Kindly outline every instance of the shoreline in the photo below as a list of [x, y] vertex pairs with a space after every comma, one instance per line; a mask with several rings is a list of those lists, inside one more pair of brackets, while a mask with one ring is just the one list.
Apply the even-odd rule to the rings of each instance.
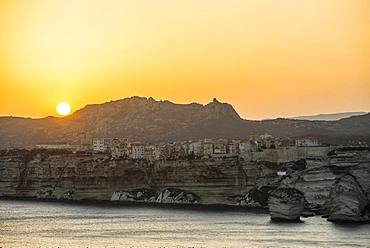
[[238, 206], [221, 204], [190, 204], [168, 203], [139, 202], [129, 201], [122, 201], [96, 200], [70, 200], [44, 199], [29, 197], [5, 196], [1, 196], [0, 201], [11, 201], [34, 202], [44, 202], [65, 204], [72, 205], [92, 206], [96, 206], [123, 207], [143, 207], [147, 208], [170, 209], [178, 209], [207, 212], [247, 212], [261, 214], [269, 214], [268, 209], [255, 207]]
[[[157, 203], [135, 202], [120, 202], [105, 200], [67, 200], [47, 199], [43, 199], [31, 197], [2, 196], [1, 196], [0, 201], [5, 201], [12, 202], [13, 201], [24, 202], [55, 203], [60, 205], [75, 206], [121, 208], [133, 208], [138, 207], [150, 209], [186, 210], [187, 211], [218, 213], [222, 212], [229, 213], [235, 212], [250, 213], [261, 215], [266, 215], [271, 224], [304, 224], [306, 219], [309, 219], [314, 217], [321, 218], [325, 218], [323, 215], [303, 216], [298, 220], [274, 220], [270, 218], [269, 211], [268, 209], [255, 207], [237, 206], [221, 204], [190, 204], [168, 203]], [[338, 226], [355, 226], [370, 225], [370, 222], [366, 221], [362, 222], [344, 221], [339, 221], [335, 222], [331, 221], [327, 221], [328, 224], [332, 224]]]

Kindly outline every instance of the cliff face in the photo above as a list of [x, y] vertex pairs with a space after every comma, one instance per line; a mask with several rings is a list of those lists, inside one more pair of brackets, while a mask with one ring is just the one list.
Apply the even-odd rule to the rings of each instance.
[[195, 194], [200, 197], [199, 203], [208, 204], [222, 204], [233, 203], [228, 200], [229, 196], [242, 193], [246, 186], [246, 180], [245, 173], [241, 172], [247, 165], [236, 160], [220, 161], [201, 160], [193, 161], [159, 161], [155, 163], [127, 160], [113, 160], [105, 155], [88, 155], [68, 153], [56, 154], [48, 152], [22, 151], [3, 153], [0, 157], [0, 194], [7, 196], [53, 198], [58, 199], [62, 198], [78, 200], [84, 199], [105, 200], [110, 200], [114, 192], [127, 191], [144, 188], [158, 190], [168, 188], [181, 189]]
[[364, 211], [368, 204], [367, 197], [363, 189], [358, 182], [356, 178], [348, 174], [339, 178], [331, 190], [330, 194], [329, 211], [330, 215], [328, 220], [332, 220], [355, 221], [367, 220], [368, 216], [364, 213]]
[[331, 196], [331, 192], [340, 179], [348, 175], [354, 178], [369, 199], [370, 189], [370, 153], [368, 149], [350, 150], [352, 149], [337, 149], [330, 153], [329, 152], [328, 160], [315, 165], [314, 167], [301, 171], [293, 173], [284, 178], [281, 183], [281, 186], [295, 188], [305, 194], [305, 197], [308, 203], [314, 206], [320, 206], [326, 208]]
[[290, 220], [295, 221], [299, 220], [300, 216], [303, 211], [304, 207], [304, 195], [299, 191], [295, 189], [289, 188], [279, 188], [271, 191], [270, 196], [268, 201], [269, 205], [269, 209], [272, 220]]
[[[305, 211], [307, 216], [313, 213], [328, 215], [330, 221], [370, 221], [370, 148], [340, 148], [329, 153], [325, 161], [315, 161], [303, 160], [279, 164], [268, 162], [243, 162], [236, 159], [208, 160], [185, 160], [149, 162], [119, 159], [115, 159], [103, 154], [87, 154], [62, 151], [18, 150], [0, 151], [0, 196], [33, 197], [48, 199], [135, 201], [166, 203], [213, 204], [224, 204], [267, 208], [269, 203], [274, 218], [297, 219], [300, 211]], [[298, 192], [301, 197], [297, 198]]]
[[302, 171], [293, 172], [282, 179], [279, 187], [296, 189], [304, 194], [306, 205], [306, 209], [317, 213], [329, 215], [328, 220], [335, 221], [370, 221], [370, 216], [369, 212], [370, 208], [370, 152], [369, 148], [340, 148], [333, 151], [328, 154], [328, 160], [321, 163], [316, 163], [314, 167], [308, 168]]

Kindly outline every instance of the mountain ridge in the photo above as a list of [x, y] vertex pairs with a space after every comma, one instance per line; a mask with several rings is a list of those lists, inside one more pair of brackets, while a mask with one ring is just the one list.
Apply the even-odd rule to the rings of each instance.
[[325, 114], [307, 115], [303, 116], [289, 117], [289, 119], [304, 120], [311, 120], [311, 121], [315, 120], [320, 121], [318, 120], [325, 121], [334, 121], [342, 119], [347, 118], [354, 116], [364, 115], [370, 113], [368, 112], [341, 112], [339, 113], [329, 113]]
[[12, 117], [0, 117], [0, 147], [22, 147], [33, 146], [40, 143], [65, 142], [78, 144], [82, 133], [87, 133], [93, 137], [125, 137], [135, 141], [158, 142], [193, 140], [207, 138], [247, 138], [251, 135], [268, 133], [275, 136], [284, 137], [313, 136], [319, 137], [324, 142], [336, 142], [341, 139], [343, 143], [362, 141], [370, 141], [370, 113], [362, 116], [356, 116], [336, 121], [312, 121], [283, 118], [260, 121], [242, 119], [231, 104], [219, 102], [215, 97], [209, 104], [190, 103], [186, 104], [179, 104], [164, 100], [158, 101], [151, 97], [140, 97], [136, 96], [99, 104], [90, 104], [76, 111], [69, 116], [63, 118], [53, 117], [47, 117], [39, 119], [35, 119]]

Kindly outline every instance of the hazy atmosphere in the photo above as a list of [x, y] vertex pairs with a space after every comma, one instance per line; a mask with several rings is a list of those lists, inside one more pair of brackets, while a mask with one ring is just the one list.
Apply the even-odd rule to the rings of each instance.
[[79, 1], [36, 0], [32, 1], [0, 1], [0, 115], [41, 117], [55, 114], [56, 103], [64, 101], [70, 103], [73, 111], [91, 103], [98, 103], [134, 95], [147, 96], [182, 103], [196, 102], [207, 103], [215, 96], [221, 101], [231, 103], [242, 117], [249, 119], [257, 119], [310, 114], [370, 110], [370, 2], [366, 0], [262, 1], [247, 0], [237, 1], [101, 1], [93, 0]]
[[370, 0], [135, 0], [0, 0], [0, 247], [58, 247], [206, 248], [277, 247], [310, 248], [354, 247], [369, 248], [370, 236]]

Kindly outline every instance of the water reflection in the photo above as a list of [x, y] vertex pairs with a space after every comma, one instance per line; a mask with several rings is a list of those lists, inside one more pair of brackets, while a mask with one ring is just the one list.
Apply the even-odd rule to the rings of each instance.
[[269, 216], [263, 213], [239, 211], [214, 211], [155, 208], [138, 206], [80, 205], [72, 205], [64, 203], [48, 202], [37, 202], [0, 200], [0, 246], [7, 247], [137, 247], [340, 247], [367, 247], [370, 243], [370, 225], [336, 225], [318, 217], [306, 218], [300, 223], [281, 223], [271, 222]]

